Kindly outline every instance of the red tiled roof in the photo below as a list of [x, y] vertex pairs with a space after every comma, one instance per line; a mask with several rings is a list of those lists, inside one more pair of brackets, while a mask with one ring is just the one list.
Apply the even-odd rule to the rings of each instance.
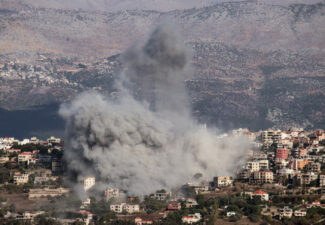
[[258, 195], [267, 194], [267, 193], [261, 190], [256, 190], [258, 191], [253, 192], [253, 194]]
[[28, 152], [24, 152], [22, 153], [18, 154], [20, 155], [32, 155], [32, 153]]

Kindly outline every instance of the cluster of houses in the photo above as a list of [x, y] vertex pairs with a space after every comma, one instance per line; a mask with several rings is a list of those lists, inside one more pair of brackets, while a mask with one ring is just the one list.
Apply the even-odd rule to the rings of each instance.
[[[0, 164], [13, 163], [25, 165], [29, 167], [33, 165], [42, 165], [42, 167], [49, 169], [44, 173], [37, 174], [32, 169], [27, 172], [12, 171], [13, 183], [18, 185], [25, 184], [29, 182], [29, 178], [31, 174], [35, 174], [35, 175], [34, 183], [40, 183], [45, 182], [50, 180], [54, 180], [58, 179], [58, 176], [51, 176], [54, 174], [58, 174], [62, 173], [64, 169], [62, 160], [58, 158], [52, 157], [50, 153], [54, 150], [61, 151], [63, 150], [63, 141], [59, 138], [51, 137], [44, 141], [38, 139], [34, 137], [20, 141], [14, 138], [4, 137], [6, 138], [0, 138], [0, 149], [2, 152], [0, 158]], [[35, 149], [26, 151], [17, 147], [18, 146], [23, 146], [28, 144], [32, 144], [46, 147], [47, 152], [42, 152], [41, 153], [39, 149]], [[14, 145], [17, 148], [13, 148]]]
[[[224, 190], [236, 183], [247, 185], [255, 188], [250, 191], [244, 191], [241, 193], [252, 198], [257, 197], [266, 202], [272, 201], [264, 186], [269, 185], [280, 187], [286, 192], [288, 184], [297, 188], [302, 187], [306, 189], [320, 190], [321, 193], [325, 193], [325, 172], [322, 167], [325, 162], [325, 134], [325, 130], [305, 131], [300, 129], [289, 131], [271, 130], [256, 132], [241, 129], [233, 131], [231, 135], [245, 135], [252, 144], [252, 149], [245, 164], [238, 172], [235, 177], [227, 176], [216, 176], [210, 181], [204, 181], [198, 184], [188, 183], [184, 186], [191, 189], [197, 194], [209, 194]], [[0, 159], [0, 165], [9, 162], [22, 163], [29, 166], [40, 164], [47, 165], [47, 169], [33, 169], [33, 180], [35, 185], [57, 180], [64, 169], [63, 162], [59, 159], [53, 158], [50, 153], [55, 149], [59, 151], [63, 151], [63, 142], [60, 138], [51, 137], [44, 142], [35, 138], [25, 139], [21, 141], [11, 138], [0, 138], [0, 148], [2, 152]], [[153, 219], [143, 219], [140, 215], [146, 210], [137, 203], [127, 198], [124, 192], [115, 187], [105, 189], [102, 194], [106, 200], [111, 200], [110, 210], [118, 214], [136, 214], [134, 221], [137, 225], [148, 224], [153, 224]], [[181, 201], [186, 203], [182, 207], [191, 208], [198, 204], [194, 198], [179, 199], [172, 193], [164, 190], [151, 194], [149, 197], [158, 201], [166, 201], [169, 206], [159, 212], [163, 218], [171, 213], [182, 209]], [[293, 216], [298, 217], [306, 216], [307, 209], [313, 207], [325, 207], [320, 201], [316, 201], [303, 204], [299, 208], [294, 210], [289, 207], [278, 208], [273, 212], [274, 208], [267, 211], [263, 210], [262, 214], [267, 215], [271, 212], [280, 218]], [[51, 196], [68, 195], [70, 190], [62, 187], [56, 188], [41, 187], [29, 189], [28, 199], [34, 199]], [[19, 185], [29, 183], [31, 172], [12, 171], [13, 183]], [[96, 185], [96, 179], [93, 175], [79, 179], [79, 183], [85, 192], [92, 190]], [[93, 215], [88, 211], [91, 202], [90, 198], [82, 199], [82, 204], [80, 208], [80, 213], [86, 215], [86, 224], [90, 223]], [[47, 146], [48, 152], [40, 152], [37, 148], [30, 151], [23, 151], [15, 146], [23, 145], [25, 144], [36, 144]], [[182, 217], [182, 222], [190, 224], [199, 222], [203, 219], [200, 213], [194, 213]], [[38, 213], [26, 211], [22, 217], [31, 219]], [[227, 211], [226, 216], [230, 217], [236, 215], [236, 212]]]
[[325, 139], [325, 134], [324, 130], [308, 131], [300, 130], [290, 131], [270, 130], [254, 133], [247, 131], [244, 133], [252, 138], [255, 137], [255, 144], [260, 151], [251, 151], [250, 160], [246, 163], [245, 167], [239, 172], [238, 177], [239, 180], [253, 184], [275, 183], [282, 179], [289, 179], [293, 183], [299, 185], [310, 185], [313, 183], [321, 187], [325, 186], [325, 175], [321, 173], [321, 164], [325, 162], [325, 154], [321, 154], [325, 151], [325, 146], [321, 144]]

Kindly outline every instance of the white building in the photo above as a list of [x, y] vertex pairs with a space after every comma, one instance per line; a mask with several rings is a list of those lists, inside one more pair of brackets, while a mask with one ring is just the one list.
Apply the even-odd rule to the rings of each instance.
[[227, 214], [227, 218], [228, 217], [236, 215], [236, 212], [232, 211], [228, 211], [230, 212], [227, 212], [226, 216]]
[[119, 197], [120, 193], [119, 194], [119, 189], [115, 188], [116, 189], [109, 189], [105, 190], [104, 194], [105, 194], [106, 199], [108, 200], [112, 198], [116, 198]]
[[300, 210], [295, 210], [294, 212], [294, 216], [299, 217], [307, 216], [305, 215], [307, 214], [306, 210], [302, 209], [298, 209]]
[[259, 160], [249, 161], [247, 162], [246, 165], [245, 169], [249, 170], [251, 172], [259, 171], [263, 169], [266, 170], [264, 169], [269, 169], [269, 161], [265, 159], [261, 159], [263, 160]]
[[29, 178], [29, 174], [27, 174], [15, 173], [13, 179], [14, 179], [14, 183], [20, 185], [18, 184], [23, 184], [28, 183]]
[[29, 221], [33, 222], [35, 217], [44, 213], [46, 212], [42, 211], [35, 211], [37, 212], [31, 211], [27, 211], [23, 213], [24, 214], [19, 216], [18, 215], [17, 220], [31, 220]]
[[123, 213], [121, 212], [126, 211], [128, 213], [132, 213], [139, 212], [140, 210], [140, 206], [137, 204], [132, 204], [123, 203], [119, 204], [114, 204], [110, 205], [110, 210], [115, 212], [118, 213]]
[[167, 199], [167, 198], [171, 196], [171, 193], [169, 192], [157, 192], [151, 196], [151, 198], [161, 201], [163, 201]]
[[282, 217], [286, 217], [291, 218], [293, 213], [293, 210], [287, 206], [283, 207], [285, 208], [279, 209], [280, 216], [279, 214], [281, 220]]
[[81, 182], [85, 191], [89, 190], [91, 188], [95, 185], [95, 177], [89, 177], [82, 179]]
[[325, 175], [319, 175], [319, 183], [320, 187], [325, 187]]
[[138, 225], [153, 224], [153, 221], [148, 221], [150, 220], [146, 221], [141, 219], [143, 218], [137, 217], [135, 219], [135, 224]]
[[194, 214], [190, 214], [187, 216], [183, 216], [182, 218], [182, 222], [185, 223], [190, 223], [188, 224], [196, 223], [201, 220], [201, 215], [200, 213], [196, 213]]
[[233, 179], [229, 176], [216, 176], [218, 177], [214, 177], [214, 186], [219, 188], [220, 187], [224, 187], [232, 185], [233, 181]]
[[23, 152], [19, 154], [18, 157], [18, 162], [26, 162], [30, 160], [32, 157], [33, 159], [33, 154], [30, 152]]
[[267, 201], [269, 200], [269, 194], [261, 190], [256, 190], [258, 191], [253, 192], [251, 196], [254, 197], [254, 196], [258, 196], [262, 199], [260, 200]]

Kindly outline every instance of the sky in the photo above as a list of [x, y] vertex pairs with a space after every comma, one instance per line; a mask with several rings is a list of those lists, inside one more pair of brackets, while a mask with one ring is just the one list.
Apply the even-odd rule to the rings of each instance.
[[[37, 7], [54, 8], [69, 8], [78, 9], [78, 8], [90, 10], [96, 10], [113, 11], [133, 9], [153, 10], [162, 11], [167, 11], [179, 9], [185, 9], [197, 7], [202, 7], [215, 4], [220, 2], [241, 1], [239, 0], [67, 0], [24, 0], [26, 1], [18, 0], [10, 0], [10, 1], [16, 1], [27, 2], [32, 5]], [[269, 4], [274, 4], [287, 5], [295, 3], [313, 4], [319, 2], [325, 2], [324, 0], [259, 0]], [[5, 1], [9, 1], [9, 0], [4, 0]]]

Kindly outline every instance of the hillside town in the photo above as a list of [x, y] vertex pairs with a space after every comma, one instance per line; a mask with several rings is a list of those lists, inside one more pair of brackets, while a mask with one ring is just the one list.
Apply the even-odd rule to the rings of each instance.
[[[239, 129], [228, 132], [228, 136], [244, 136], [251, 144], [245, 164], [234, 174], [227, 176], [220, 176], [216, 173], [214, 178], [206, 181], [203, 174], [195, 174], [193, 180], [172, 190], [166, 190], [162, 189], [148, 195], [136, 196], [131, 195], [125, 190], [121, 190], [116, 187], [108, 187], [98, 194], [98, 187], [100, 182], [96, 182], [96, 177], [84, 177], [78, 181], [86, 194], [83, 198], [72, 188], [67, 175], [68, 167], [64, 157], [65, 142], [60, 138], [52, 137], [45, 140], [40, 140], [36, 137], [20, 140], [10, 137], [0, 137], [0, 224], [134, 224], [138, 225], [151, 224], [262, 224], [325, 224], [325, 131], [321, 129], [308, 131], [303, 129], [279, 130], [271, 130], [252, 132], [246, 129]], [[218, 155], [210, 157], [223, 157]]]

